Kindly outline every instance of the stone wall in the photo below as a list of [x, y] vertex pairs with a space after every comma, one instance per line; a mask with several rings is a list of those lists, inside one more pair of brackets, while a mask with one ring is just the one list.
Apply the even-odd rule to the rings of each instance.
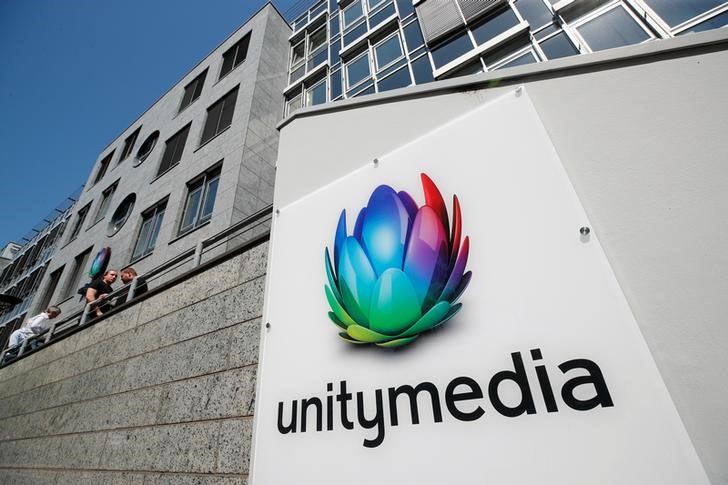
[[238, 254], [38, 352], [0, 370], [0, 483], [26, 484], [107, 483], [246, 484], [248, 475], [259, 336], [268, 243]]

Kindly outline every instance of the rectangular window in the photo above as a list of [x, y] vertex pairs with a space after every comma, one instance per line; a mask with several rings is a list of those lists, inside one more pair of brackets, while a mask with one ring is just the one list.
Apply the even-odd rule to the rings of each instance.
[[363, 16], [363, 10], [361, 0], [356, 0], [351, 4], [344, 9], [342, 17], [344, 29], [350, 26], [354, 22]]
[[102, 219], [106, 214], [112, 198], [118, 184], [118, 180], [102, 192], [102, 199], [97, 210], [96, 215], [94, 219], [94, 223]]
[[386, 39], [375, 46], [374, 47], [375, 60], [377, 68], [377, 70], [382, 70], [393, 62], [402, 57], [403, 55], [399, 34], [395, 32], [395, 34]]
[[165, 200], [152, 208], [142, 213], [142, 222], [135, 246], [132, 255], [132, 262], [142, 257], [152, 253], [161, 227], [167, 203]]
[[236, 67], [245, 61], [250, 40], [251, 33], [248, 33], [234, 45], [223, 54], [223, 62], [219, 78], [223, 77], [230, 72]]
[[319, 82], [314, 85], [307, 90], [307, 94], [306, 105], [311, 106], [321, 104], [326, 102], [327, 90], [326, 77]]
[[48, 285], [44, 293], [39, 305], [40, 310], [43, 311], [50, 305], [52, 297], [55, 292], [64, 268], [63, 266], [50, 274]]
[[181, 159], [190, 127], [190, 123], [178, 132], [166, 141], [165, 150], [157, 174], [160, 175], [168, 170], [178, 163]]
[[371, 76], [368, 50], [367, 52], [347, 64], [345, 68], [346, 73], [347, 89], [349, 89]]
[[233, 90], [228, 93], [222, 98], [208, 108], [206, 121], [203, 130], [201, 144], [205, 143], [230, 126], [233, 118], [235, 104], [237, 99], [238, 87], [236, 86]]
[[201, 94], [207, 72], [207, 68], [184, 88], [184, 93], [180, 107], [178, 111], [179, 113], [183, 110], [198, 98]]
[[87, 249], [87, 250], [75, 257], [71, 273], [64, 289], [62, 299], [65, 299], [72, 296], [80, 286], [80, 281], [85, 271], [84, 270], [88, 261], [92, 248]]
[[90, 209], [91, 203], [89, 203], [78, 211], [73, 227], [68, 240], [69, 242], [73, 240], [77, 237], [81, 230], [84, 222], [87, 216]]
[[289, 115], [302, 107], [302, 94], [299, 92], [286, 100], [286, 114]]
[[206, 173], [202, 176], [188, 183], [188, 193], [179, 232], [181, 234], [189, 231], [207, 221], [211, 218], [221, 172], [220, 166]]
[[141, 129], [141, 125], [138, 129], [133, 132], [130, 136], [126, 138], [122, 152], [118, 163], [120, 163], [126, 159], [131, 154], [138, 136]]
[[103, 158], [99, 164], [99, 168], [96, 176], [92, 185], [94, 185], [100, 181], [104, 176], [108, 168], [113, 157], [115, 151], [112, 151], [110, 154]]
[[577, 31], [593, 51], [597, 51], [640, 43], [652, 38], [632, 15], [631, 16], [623, 5], [618, 4], [613, 8], [609, 9], [595, 18], [591, 18], [582, 24], [575, 27]]

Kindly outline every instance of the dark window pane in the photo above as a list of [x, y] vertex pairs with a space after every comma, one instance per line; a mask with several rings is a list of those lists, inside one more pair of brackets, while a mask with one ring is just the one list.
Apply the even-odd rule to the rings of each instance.
[[223, 99], [223, 108], [218, 126], [217, 133], [219, 133], [231, 125], [233, 117], [237, 96], [237, 88], [234, 90]]
[[495, 69], [525, 65], [537, 62], [537, 61], [532, 52], [529, 51], [514, 59], [500, 66]]
[[220, 74], [220, 79], [245, 60], [250, 39], [250, 33], [249, 33], [240, 40], [223, 54], [223, 63]]
[[363, 14], [361, 0], [357, 0], [346, 8], [343, 12], [342, 19], [344, 28], [349, 26], [356, 20], [360, 18]]
[[94, 184], [98, 183], [104, 176], [109, 166], [115, 152], [113, 151], [108, 155], [100, 162], [98, 171], [95, 179]]
[[326, 61], [327, 57], [327, 51], [326, 47], [324, 47], [321, 49], [311, 57], [311, 59], [308, 64], [308, 70], [310, 70]]
[[402, 56], [403, 54], [399, 37], [399, 35], [394, 35], [381, 43], [374, 47], [377, 69], [381, 69]]
[[403, 18], [413, 13], [414, 9], [412, 0], [397, 0], [397, 4], [400, 18]]
[[531, 29], [534, 30], [552, 21], [553, 17], [551, 12], [541, 0], [517, 0], [515, 4], [521, 14], [529, 23]]
[[248, 48], [250, 40], [250, 33], [249, 33], [237, 43], [237, 47], [235, 59], [234, 66], [235, 67], [241, 64], [246, 59], [247, 55]]
[[575, 46], [574, 46], [563, 31], [555, 36], [541, 43], [541, 47], [543, 51], [549, 59], [554, 59], [578, 54], [579, 53]]
[[340, 33], [340, 28], [339, 17], [335, 16], [330, 19], [329, 25], [330, 23], [330, 34], [332, 37]]
[[557, 32], [560, 28], [556, 23], [553, 23], [543, 28], [537, 33], [534, 34], [534, 37], [539, 41], [544, 38], [553, 33]]
[[137, 259], [146, 253], [149, 241], [149, 237], [151, 233], [153, 221], [151, 216], [146, 216], [143, 221], [135, 247], [132, 256], [132, 260]]
[[395, 14], [396, 10], [394, 4], [392, 3], [381, 10], [375, 14], [369, 19], [370, 29], [374, 28], [380, 24], [385, 20], [391, 16]]
[[141, 127], [138, 127], [130, 136], [126, 138], [123, 150], [120, 157], [119, 163], [127, 158], [131, 153], [133, 149], [140, 131]]
[[331, 73], [331, 96], [332, 100], [336, 98], [341, 95], [342, 91], [341, 74], [341, 70]]
[[418, 47], [424, 44], [424, 39], [423, 39], [419, 24], [417, 21], [415, 21], [404, 27], [404, 33], [408, 51], [412, 51]]
[[302, 66], [298, 68], [291, 73], [289, 79], [289, 84], [290, 84], [301, 78], [305, 73], [305, 65], [300, 65]]
[[711, 9], [724, 3], [724, 0], [645, 0], [645, 3], [649, 5], [656, 13], [672, 27], [674, 27], [703, 13]]
[[618, 7], [612, 9], [579, 27], [577, 29], [594, 52], [595, 51], [639, 43], [651, 38], [623, 8]]
[[223, 63], [220, 74], [220, 78], [221, 78], [228, 73], [233, 69], [234, 55], [233, 53], [228, 52], [223, 55]]
[[436, 68], [440, 68], [460, 56], [472, 50], [473, 46], [466, 32], [463, 32], [456, 37], [448, 41], [444, 44], [432, 50], [432, 56]]
[[353, 61], [346, 65], [347, 77], [347, 83], [349, 87], [353, 86], [359, 82], [370, 76], [369, 56], [366, 54]]
[[691, 28], [687, 30], [680, 33], [680, 35], [687, 33], [696, 32], [701, 32], [714, 29], [720, 28], [728, 25], [728, 10], [710, 19], [698, 24]]
[[340, 61], [339, 53], [340, 47], [340, 39], [336, 39], [331, 41], [329, 51], [330, 49], [330, 53], [329, 60], [330, 66], [336, 66]]
[[375, 92], [375, 89], [373, 85], [372, 85], [367, 88], [353, 95], [352, 97], [356, 97], [365, 95], [372, 94]]
[[421, 84], [431, 82], [433, 81], [433, 73], [429, 58], [425, 55], [412, 62], [412, 66], [413, 72], [415, 79], [415, 84]]
[[380, 92], [403, 87], [411, 85], [411, 80], [409, 71], [406, 67], [401, 69], [393, 74], [378, 82], [377, 85]]
[[326, 81], [321, 82], [313, 87], [308, 91], [308, 105], [316, 105], [324, 103], [327, 101], [326, 96]]
[[479, 58], [472, 62], [471, 62], [462, 67], [459, 68], [453, 72], [447, 74], [447, 78], [454, 78], [483, 72], [483, 67], [481, 62]]
[[142, 163], [149, 155], [153, 149], [159, 137], [159, 131], [155, 131], [147, 137], [147, 138], [142, 144], [136, 156], [138, 164]]
[[472, 29], [473, 34], [475, 39], [478, 44], [483, 44], [494, 38], [519, 23], [517, 16], [511, 8], [507, 8], [493, 17], [490, 18], [478, 26]]
[[181, 158], [190, 126], [189, 124], [181, 130], [166, 142], [165, 151], [163, 155], [161, 164], [157, 173], [159, 175], [165, 172], [178, 162]]
[[207, 70], [206, 70], [196, 79], [195, 83], [195, 87], [194, 92], [192, 99], [193, 100], [197, 99], [201, 94], [204, 83], [206, 76]]
[[360, 37], [366, 33], [367, 27], [366, 23], [362, 23], [354, 28], [350, 31], [344, 35], [343, 40], [344, 46], [348, 45], [354, 40]]

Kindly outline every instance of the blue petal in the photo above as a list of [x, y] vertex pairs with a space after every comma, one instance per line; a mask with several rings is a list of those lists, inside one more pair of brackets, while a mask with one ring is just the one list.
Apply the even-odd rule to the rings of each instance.
[[338, 271], [340, 255], [344, 244], [344, 242], [347, 236], [346, 231], [346, 213], [345, 209], [341, 212], [337, 227], [335, 236], [334, 249], [334, 266]]
[[366, 206], [360, 210], [355, 223], [354, 234], [353, 234], [361, 243], [362, 239], [362, 234], [363, 224], [366, 213]]
[[410, 219], [407, 210], [397, 194], [390, 186], [382, 185], [375, 189], [369, 200], [362, 228], [362, 244], [365, 248], [376, 274], [381, 275], [386, 269], [393, 268], [402, 269], [405, 246], [410, 225]]
[[364, 251], [355, 237], [347, 237], [342, 248], [338, 270], [338, 282], [345, 309], [354, 320], [361, 325], [368, 327], [370, 302], [372, 297], [372, 293], [377, 277]]

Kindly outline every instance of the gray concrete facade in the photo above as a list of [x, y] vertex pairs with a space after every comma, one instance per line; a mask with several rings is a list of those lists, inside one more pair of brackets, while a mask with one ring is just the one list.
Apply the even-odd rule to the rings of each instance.
[[[139, 273], [144, 273], [211, 236], [267, 206], [272, 202], [278, 135], [276, 128], [282, 109], [281, 90], [284, 84], [289, 26], [272, 4], [267, 4], [186, 75], [101, 152], [89, 176], [61, 245], [46, 274], [62, 269], [60, 282], [50, 301], [60, 305], [65, 315], [80, 308], [76, 289], [88, 281], [88, 267], [95, 254], [104, 247], [112, 248], [111, 268], [119, 269], [132, 263]], [[211, 218], [182, 233], [181, 224], [191, 182], [220, 166], [220, 175]], [[237, 87], [238, 91], [230, 126], [202, 143], [203, 132], [210, 108]], [[167, 205], [152, 253], [139, 258], [132, 255], [139, 236], [144, 216], [165, 200]], [[160, 174], [166, 141], [189, 124], [189, 131], [179, 162]], [[247, 35], [251, 35], [245, 60], [221, 77], [223, 55]], [[109, 235], [109, 222], [117, 208], [129, 194], [135, 194], [136, 200], [126, 221], [116, 234]], [[180, 111], [185, 88], [207, 70], [200, 96]], [[70, 280], [75, 257], [90, 249], [91, 253], [78, 284]], [[149, 156], [139, 164], [136, 156], [143, 142], [157, 130], [159, 136]], [[104, 217], [97, 218], [105, 191], [117, 184]], [[139, 133], [130, 155], [121, 161], [126, 141], [138, 129]], [[88, 205], [89, 210], [77, 236], [73, 238], [73, 228], [79, 219], [78, 212]], [[97, 181], [101, 164], [108, 156], [112, 156], [105, 174]], [[49, 284], [47, 275], [40, 288]]]
[[268, 245], [264, 243], [234, 256], [162, 292], [148, 298], [2, 370], [0, 374], [0, 482], [19, 484], [137, 483], [142, 484], [246, 484], [248, 473], [265, 268]]
[[[728, 142], [724, 134], [728, 123], [728, 98], [724, 95], [728, 79], [728, 30], [715, 31], [479, 75], [300, 110], [282, 123], [275, 205], [281, 208], [461, 115], [523, 86], [533, 103], [585, 209], [682, 420], [709, 477], [713, 484], [728, 484], [728, 419], [724, 410], [728, 399], [726, 343], [728, 339], [726, 327], [728, 280], [728, 227], [720, 216], [728, 205], [728, 178], [725, 164]], [[322, 150], [307, 142], [323, 134], [338, 141]], [[305, 159], [307, 171], [294, 169]]]

